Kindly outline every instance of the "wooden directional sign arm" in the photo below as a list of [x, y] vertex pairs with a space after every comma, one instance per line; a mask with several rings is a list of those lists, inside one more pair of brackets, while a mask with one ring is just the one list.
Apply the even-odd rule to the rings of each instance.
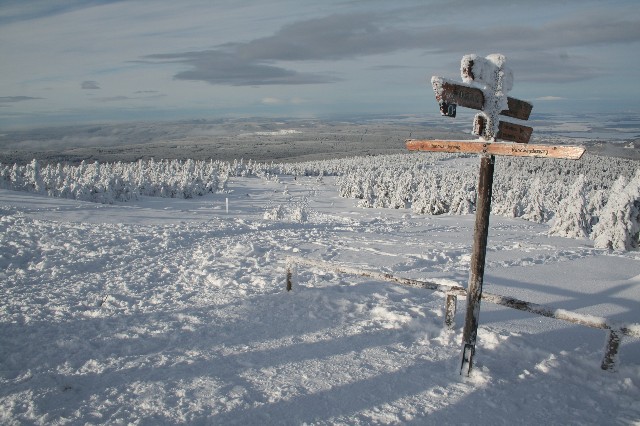
[[497, 142], [491, 143], [484, 141], [458, 141], [436, 140], [420, 140], [410, 139], [406, 141], [406, 146], [409, 150], [416, 151], [448, 152], [467, 153], [472, 153], [513, 156], [568, 159], [577, 160], [584, 154], [586, 148], [579, 146], [568, 146], [526, 145], [514, 143]]
[[502, 110], [500, 114], [506, 116], [523, 120], [528, 120], [532, 110], [533, 106], [531, 103], [514, 98], [510, 97], [507, 97], [508, 106], [508, 110]]
[[460, 106], [478, 110], [482, 110], [484, 106], [484, 94], [480, 89], [466, 85], [452, 82], [442, 78], [433, 76], [432, 79], [432, 83], [436, 97], [437, 102], [453, 103]]
[[527, 144], [529, 141], [534, 128], [504, 121], [499, 121], [499, 129], [496, 138], [501, 139], [512, 141], [522, 144]]
[[[484, 95], [481, 89], [464, 84], [455, 82], [439, 77], [434, 76], [432, 79], [432, 84], [436, 94], [436, 98], [439, 102], [454, 103], [460, 106], [478, 110], [483, 110], [484, 104]], [[531, 103], [514, 98], [507, 97], [508, 109], [501, 111], [501, 115], [507, 116], [523, 120], [527, 120], [531, 113], [533, 107]]]

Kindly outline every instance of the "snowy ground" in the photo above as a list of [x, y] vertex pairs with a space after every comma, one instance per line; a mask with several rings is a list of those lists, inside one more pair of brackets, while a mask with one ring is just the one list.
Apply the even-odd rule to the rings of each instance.
[[[235, 179], [228, 187], [234, 191], [190, 200], [154, 199], [109, 206], [0, 190], [0, 424], [127, 424], [389, 424], [640, 424], [640, 340], [624, 338], [616, 373], [600, 370], [606, 333], [483, 303], [476, 366], [469, 378], [459, 375], [461, 328], [465, 306], [460, 299], [454, 333], [443, 330], [443, 296], [437, 293], [299, 267], [292, 292], [285, 292], [285, 256], [295, 255], [373, 269], [411, 278], [447, 278], [466, 286], [474, 216], [413, 216], [402, 210], [357, 209], [354, 201], [338, 198], [331, 178], [282, 178], [280, 183], [253, 178]], [[640, 252], [609, 253], [594, 249], [590, 241], [546, 237], [547, 226], [492, 216], [484, 290], [623, 322], [640, 322]], [[264, 220], [264, 213], [282, 204], [284, 218]], [[308, 214], [306, 221], [295, 221], [294, 212], [302, 205]]]

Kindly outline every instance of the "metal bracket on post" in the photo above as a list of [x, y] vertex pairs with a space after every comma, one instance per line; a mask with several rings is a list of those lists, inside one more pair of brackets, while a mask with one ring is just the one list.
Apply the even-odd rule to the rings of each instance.
[[456, 104], [452, 103], [440, 102], [439, 106], [440, 108], [441, 115], [454, 118], [456, 117]]

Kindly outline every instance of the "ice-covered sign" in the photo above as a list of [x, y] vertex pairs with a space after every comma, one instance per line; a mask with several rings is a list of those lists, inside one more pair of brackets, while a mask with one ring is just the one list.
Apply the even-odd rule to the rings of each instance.
[[446, 116], [455, 117], [457, 105], [482, 111], [474, 119], [473, 133], [488, 141], [502, 139], [522, 143], [528, 143], [533, 129], [527, 126], [501, 121], [498, 116], [502, 115], [524, 120], [528, 119], [532, 109], [531, 103], [506, 96], [512, 88], [514, 79], [512, 70], [505, 65], [506, 59], [502, 54], [493, 54], [483, 58], [474, 54], [463, 56], [461, 63], [461, 76], [464, 83], [459, 83], [437, 76], [432, 77], [431, 82], [437, 99], [440, 104], [441, 113]]

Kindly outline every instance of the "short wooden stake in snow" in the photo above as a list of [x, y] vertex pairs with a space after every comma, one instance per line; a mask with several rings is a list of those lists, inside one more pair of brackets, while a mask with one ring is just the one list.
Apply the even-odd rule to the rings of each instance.
[[602, 363], [601, 368], [604, 370], [614, 370], [621, 337], [618, 330], [610, 329], [607, 335], [607, 340], [605, 348], [605, 354]]
[[[469, 374], [473, 365], [479, 320], [489, 223], [495, 155], [572, 159], [578, 160], [586, 150], [582, 147], [573, 146], [526, 145], [529, 141], [533, 128], [499, 120], [499, 115], [528, 120], [532, 107], [530, 103], [505, 96], [513, 85], [513, 72], [505, 66], [506, 59], [503, 55], [494, 54], [483, 58], [473, 55], [464, 55], [461, 65], [462, 84], [434, 76], [431, 80], [442, 115], [456, 117], [456, 105], [476, 109], [482, 111], [474, 118], [473, 131], [480, 139], [475, 141], [417, 140], [406, 140], [408, 150], [481, 154], [480, 174], [478, 184], [473, 249], [467, 293], [467, 308], [463, 333], [463, 352], [460, 374], [464, 371]], [[610, 337], [609, 346], [614, 354], [618, 348]], [[498, 138], [516, 143], [497, 142]]]
[[448, 293], [446, 296], [445, 309], [445, 326], [450, 329], [452, 329], [454, 325], [455, 317], [457, 306], [457, 295]]

